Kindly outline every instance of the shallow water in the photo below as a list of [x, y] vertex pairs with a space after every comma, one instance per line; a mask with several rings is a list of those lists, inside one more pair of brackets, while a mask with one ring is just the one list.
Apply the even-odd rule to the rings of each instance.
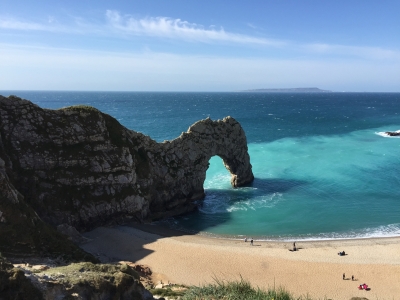
[[400, 138], [384, 136], [383, 132], [400, 130], [400, 116], [398, 112], [400, 94], [364, 93], [270, 94], [244, 93], [130, 93], [108, 92], [27, 92], [9, 91], [0, 93], [4, 95], [13, 94], [31, 100], [43, 108], [57, 108], [70, 105], [83, 104], [91, 105], [113, 116], [130, 129], [142, 132], [158, 141], [169, 140], [177, 137], [197, 120], [205, 118], [220, 119], [230, 114], [241, 123], [246, 133], [255, 180], [250, 187], [234, 189], [230, 186], [230, 176], [219, 157], [212, 157], [205, 184], [206, 198], [199, 205], [199, 212], [165, 221], [169, 225], [183, 230], [235, 237], [250, 236], [262, 239], [319, 239], [394, 236], [400, 235], [400, 156]]

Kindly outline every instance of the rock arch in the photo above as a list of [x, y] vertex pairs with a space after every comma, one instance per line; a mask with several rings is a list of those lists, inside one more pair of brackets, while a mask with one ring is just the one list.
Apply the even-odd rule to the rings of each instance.
[[[252, 167], [250, 163], [250, 157], [248, 153], [247, 140], [244, 131], [239, 123], [233, 117], [227, 117], [222, 120], [213, 121], [209, 118], [197, 122], [188, 128], [187, 133], [183, 133], [179, 139], [182, 144], [182, 148], [190, 152], [187, 162], [181, 162], [190, 166], [201, 165], [200, 169], [208, 170], [208, 162], [212, 156], [216, 155], [222, 158], [224, 165], [231, 175], [231, 183], [233, 187], [239, 187], [247, 184], [253, 181], [254, 177], [252, 171]], [[202, 178], [201, 174], [197, 174]]]
[[[170, 173], [164, 177], [164, 181], [170, 188], [164, 187], [170, 192], [169, 197], [172, 201], [163, 208], [167, 210], [171, 208], [171, 203], [174, 205], [181, 201], [188, 202], [199, 199], [204, 198], [204, 190], [203, 186], [211, 157], [216, 155], [221, 157], [226, 168], [231, 173], [231, 185], [236, 188], [252, 182], [254, 178], [248, 152], [247, 141], [244, 131], [239, 123], [233, 117], [227, 117], [222, 120], [213, 121], [210, 119], [201, 120], [190, 126], [187, 132], [171, 142], [167, 141], [161, 144], [161, 152], [167, 167]], [[151, 209], [153, 213], [163, 211], [161, 207], [155, 207], [158, 205], [152, 205]], [[165, 178], [173, 178], [169, 184]], [[178, 170], [173, 167], [179, 166]], [[159, 201], [158, 204], [164, 203]]]
[[[128, 217], [139, 220], [160, 218], [185, 213], [196, 208], [195, 200], [204, 198], [204, 181], [211, 157], [217, 155], [222, 158], [225, 166], [231, 174], [231, 183], [233, 187], [239, 187], [251, 182], [254, 178], [248, 152], [246, 136], [240, 124], [233, 117], [227, 117], [222, 120], [213, 121], [209, 118], [197, 122], [175, 140], [158, 143], [144, 134], [130, 130], [122, 126], [114, 118], [91, 107], [83, 106], [69, 107], [57, 110], [43, 109], [32, 103], [14, 96], [6, 97], [0, 96], [0, 158], [5, 162], [0, 164], [16, 190], [26, 199], [37, 214], [46, 222], [56, 226], [65, 223], [84, 230]], [[1, 219], [11, 219], [10, 215], [0, 215]]]

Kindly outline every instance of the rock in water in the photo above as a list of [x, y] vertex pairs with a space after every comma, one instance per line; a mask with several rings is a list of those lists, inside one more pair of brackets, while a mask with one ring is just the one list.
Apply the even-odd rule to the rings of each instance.
[[400, 136], [400, 131], [395, 131], [393, 132], [385, 132], [385, 134], [387, 134], [389, 136]]

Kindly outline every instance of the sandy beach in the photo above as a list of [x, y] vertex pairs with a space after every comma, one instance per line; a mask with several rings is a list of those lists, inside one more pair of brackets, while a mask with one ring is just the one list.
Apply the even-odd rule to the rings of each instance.
[[[365, 297], [369, 299], [400, 299], [400, 238], [392, 238], [297, 242], [298, 251], [292, 252], [293, 242], [262, 242], [255, 240], [253, 246], [242, 240], [219, 239], [173, 231], [158, 226], [147, 224], [127, 226], [100, 227], [83, 235], [90, 240], [80, 246], [85, 250], [94, 254], [104, 262], [130, 261], [139, 264], [147, 265], [166, 282], [190, 285], [200, 285], [214, 282], [214, 277], [223, 280], [238, 280], [242, 277], [256, 287], [265, 288], [283, 286], [295, 296], [308, 295], [316, 299], [349, 299], [353, 297]], [[370, 291], [358, 290], [358, 286], [365, 283], [370, 287]], [[339, 256], [337, 252], [345, 250], [346, 256]], [[355, 280], [350, 279], [353, 275]]]

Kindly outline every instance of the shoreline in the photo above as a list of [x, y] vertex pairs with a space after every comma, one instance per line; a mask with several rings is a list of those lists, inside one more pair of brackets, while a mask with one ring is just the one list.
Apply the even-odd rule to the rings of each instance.
[[[398, 299], [400, 292], [400, 238], [383, 238], [321, 241], [296, 241], [297, 251], [291, 251], [294, 242], [275, 242], [255, 241], [253, 246], [241, 240], [214, 238], [182, 232], [150, 224], [131, 224], [122, 226], [100, 227], [83, 235], [90, 240], [80, 246], [85, 250], [95, 255], [103, 262], [111, 262], [128, 261], [149, 266], [156, 275], [165, 282], [188, 285], [202, 285], [215, 282], [215, 278], [222, 280], [248, 280], [254, 287], [267, 288], [282, 286], [295, 296], [308, 295], [314, 299], [349, 299], [353, 297], [366, 297], [370, 299]], [[358, 290], [358, 285], [365, 283], [372, 289], [369, 291]], [[345, 250], [347, 256], [339, 256], [337, 252]], [[344, 272], [347, 280], [341, 279]], [[357, 281], [351, 281], [352, 274]]]
[[292, 242], [301, 243], [323, 243], [328, 242], [332, 243], [337, 242], [342, 244], [347, 243], [351, 244], [351, 241], [370, 241], [373, 245], [375, 240], [389, 243], [393, 240], [398, 240], [400, 243], [400, 235], [380, 236], [355, 237], [343, 238], [321, 238], [319, 239], [315, 238], [306, 239], [299, 237], [300, 238], [282, 239], [264, 239], [257, 236], [246, 235], [240, 235], [240, 238], [235, 238], [235, 235], [221, 235], [205, 232], [193, 232], [162, 226], [162, 224], [152, 223], [144, 223], [142, 224], [134, 222], [125, 224], [125, 226], [129, 226], [150, 233], [156, 234], [165, 237], [184, 235], [188, 235], [207, 238], [211, 239], [233, 241], [243, 241], [247, 236], [247, 239], [251, 238], [255, 241], [265, 243], [294, 243]]

